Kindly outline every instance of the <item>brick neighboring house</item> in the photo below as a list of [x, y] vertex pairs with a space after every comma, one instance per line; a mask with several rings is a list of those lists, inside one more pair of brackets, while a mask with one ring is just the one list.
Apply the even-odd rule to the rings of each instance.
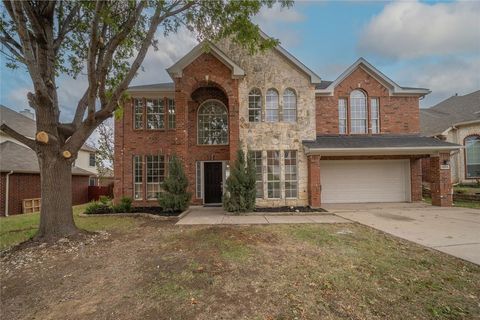
[[[453, 183], [476, 183], [480, 178], [480, 90], [462, 96], [456, 95], [449, 98], [441, 102], [430, 108], [420, 110], [421, 130], [422, 135], [439, 138], [445, 141], [455, 143], [464, 147], [464, 149], [454, 153], [451, 159], [451, 171]], [[430, 182], [431, 178], [428, 171], [423, 171], [423, 178], [425, 182]], [[425, 168], [429, 166], [429, 160], [425, 159], [422, 163]]]
[[123, 117], [115, 121], [115, 199], [125, 196], [132, 197], [136, 206], [156, 206], [161, 182], [167, 173], [168, 156], [175, 154], [182, 158], [190, 183], [189, 190], [193, 193], [192, 203], [197, 205], [221, 202], [225, 181], [229, 174], [229, 167], [239, 146], [253, 153], [257, 170], [257, 206], [320, 206], [325, 203], [352, 202], [405, 202], [421, 200], [421, 158], [431, 158], [432, 188], [432, 204], [444, 206], [452, 205], [449, 161], [451, 152], [460, 146], [433, 138], [419, 137], [419, 99], [429, 93], [428, 89], [403, 87], [398, 85], [361, 57], [334, 81], [323, 80], [280, 46], [252, 56], [236, 45], [226, 40], [216, 44], [209, 43], [209, 52], [203, 50], [204, 42], [198, 45], [167, 70], [174, 82], [129, 87], [128, 91], [131, 97], [125, 104]]
[[[22, 213], [22, 201], [25, 199], [40, 198], [40, 177], [39, 168], [35, 152], [16, 140], [6, 134], [0, 130], [0, 216], [13, 215]], [[91, 154], [95, 155], [95, 149], [85, 144], [80, 151], [76, 164], [72, 169], [72, 194], [73, 204], [79, 204], [88, 202], [88, 186], [92, 179], [96, 179], [96, 173], [79, 167], [81, 165], [85, 168], [90, 168], [89, 159]], [[5, 123], [27, 137], [33, 138], [35, 136], [36, 126], [32, 113], [27, 110], [19, 113], [0, 104], [0, 122]]]

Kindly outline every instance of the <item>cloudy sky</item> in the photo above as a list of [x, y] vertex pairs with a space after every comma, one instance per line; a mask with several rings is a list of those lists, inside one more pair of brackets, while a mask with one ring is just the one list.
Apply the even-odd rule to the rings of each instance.
[[[428, 107], [456, 93], [461, 95], [480, 89], [480, 1], [424, 2], [420, 1], [370, 2], [364, 1], [336, 2], [307, 2], [297, 1], [293, 8], [286, 10], [276, 8], [264, 10], [254, 19], [265, 32], [281, 41], [281, 45], [326, 80], [334, 80], [339, 74], [360, 57], [364, 57], [397, 83], [404, 86], [417, 86], [431, 89], [432, 93], [420, 103], [422, 107]], [[144, 71], [134, 80], [133, 84], [144, 84], [171, 81], [165, 70], [196, 44], [194, 36], [183, 30], [177, 34], [159, 40], [159, 51], [150, 50], [143, 65]], [[32, 86], [25, 69], [13, 70], [6, 69], [2, 60], [0, 83], [0, 103], [18, 110], [27, 107], [26, 94]], [[62, 118], [68, 119], [76, 102], [86, 86], [85, 79], [71, 79], [62, 77], [58, 80]]]

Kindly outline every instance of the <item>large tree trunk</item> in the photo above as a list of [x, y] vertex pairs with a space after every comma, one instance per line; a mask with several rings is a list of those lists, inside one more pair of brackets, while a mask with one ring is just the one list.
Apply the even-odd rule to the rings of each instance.
[[41, 201], [40, 224], [37, 238], [49, 240], [73, 235], [78, 233], [79, 231], [75, 225], [73, 218], [72, 203], [72, 184], [71, 161], [64, 158], [61, 154], [57, 154], [48, 150], [44, 150], [45, 152], [38, 153], [41, 177]]

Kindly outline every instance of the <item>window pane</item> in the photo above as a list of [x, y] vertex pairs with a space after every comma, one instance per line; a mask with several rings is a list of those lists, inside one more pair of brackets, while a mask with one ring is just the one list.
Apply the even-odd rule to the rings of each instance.
[[372, 100], [371, 98], [371, 129], [372, 133], [379, 133], [379, 105], [378, 100], [377, 98], [373, 98]]
[[137, 129], [143, 129], [143, 99], [134, 99], [134, 128]]
[[165, 128], [165, 116], [164, 99], [146, 99], [147, 125], [147, 129], [160, 129]]
[[95, 167], [96, 163], [96, 158], [95, 153], [90, 153], [89, 156], [89, 166], [94, 167]]
[[164, 181], [165, 177], [165, 159], [163, 155], [150, 155], [146, 157], [146, 182], [147, 182], [146, 186], [147, 200], [157, 199], [158, 195], [161, 191], [160, 186], [163, 181]]
[[280, 191], [281, 193], [280, 186], [280, 151], [267, 151], [267, 180], [268, 194], [268, 198], [280, 198], [281, 196]]
[[338, 105], [339, 121], [339, 133], [342, 134], [346, 134], [346, 123], [347, 119], [346, 104], [346, 99], [339, 99]]
[[265, 117], [267, 122], [278, 122], [279, 120], [279, 116], [278, 99], [279, 101], [278, 92], [274, 89], [270, 89], [267, 91], [266, 100], [266, 112]]
[[296, 95], [293, 89], [286, 89], [284, 92], [283, 101], [284, 105], [283, 112], [283, 120], [287, 122], [296, 122], [297, 114], [297, 106]]
[[466, 164], [466, 178], [480, 178], [480, 136], [473, 136], [469, 137], [465, 140]]
[[261, 122], [262, 100], [261, 93], [259, 89], [254, 89], [250, 91], [249, 96], [249, 104], [248, 108], [249, 112], [249, 122]]
[[351, 129], [351, 133], [367, 133], [367, 125], [366, 127], [367, 119], [366, 98], [362, 91], [357, 90], [353, 90], [350, 96], [350, 107]]
[[143, 161], [142, 156], [137, 155], [133, 157], [134, 177], [133, 175], [134, 185], [134, 199], [137, 200], [142, 200], [143, 198], [143, 189], [142, 191], [143, 183]]
[[249, 151], [251, 152], [251, 156], [255, 165], [256, 173], [256, 197], [259, 198], [263, 198], [263, 181], [262, 160], [262, 151]]
[[224, 105], [217, 101], [208, 101], [199, 108], [198, 119], [198, 144], [211, 145], [224, 144], [228, 144], [228, 116], [227, 111]]
[[172, 99], [167, 98], [168, 110], [168, 126], [171, 130], [172, 129], [176, 127], [176, 118], [175, 101]]
[[202, 172], [201, 168], [202, 166], [202, 162], [198, 161], [196, 163], [196, 197], [199, 199], [203, 198], [202, 196], [202, 192], [201, 188], [202, 184]]
[[285, 198], [297, 198], [298, 196], [297, 168], [297, 152], [294, 150], [287, 150], [284, 155], [285, 169]]

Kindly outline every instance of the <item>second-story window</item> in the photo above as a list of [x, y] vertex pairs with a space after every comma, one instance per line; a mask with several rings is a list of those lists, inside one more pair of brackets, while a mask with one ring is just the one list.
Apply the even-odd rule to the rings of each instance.
[[89, 156], [89, 166], [91, 167], [95, 167], [96, 165], [96, 160], [95, 153], [90, 153]]
[[265, 118], [266, 122], [278, 122], [279, 120], [279, 99], [278, 92], [274, 89], [270, 89], [267, 91], [266, 98], [266, 109]]
[[347, 100], [343, 98], [340, 98], [338, 102], [339, 123], [339, 133], [342, 134], [346, 134], [347, 124]]
[[248, 109], [249, 115], [248, 113], [249, 122], [261, 122], [262, 102], [262, 98], [261, 93], [259, 89], [255, 88], [250, 91], [248, 98]]
[[371, 101], [370, 109], [371, 127], [371, 134], [375, 134], [379, 133], [379, 102], [378, 98], [372, 98]]
[[176, 117], [175, 102], [173, 99], [167, 98], [168, 110], [168, 128], [170, 129], [174, 129], [176, 126]]
[[165, 128], [165, 116], [164, 99], [147, 99], [146, 101], [147, 129], [161, 129]]
[[228, 115], [226, 107], [220, 101], [214, 100], [209, 100], [201, 105], [198, 110], [198, 119], [197, 124], [198, 128], [198, 145], [223, 145], [228, 144]]
[[141, 99], [137, 98], [133, 100], [134, 106], [134, 128], [137, 129], [143, 129], [143, 118], [144, 112], [143, 103], [143, 99]]
[[289, 88], [284, 91], [283, 98], [283, 121], [288, 122], [296, 122], [297, 118], [297, 98], [294, 90], [290, 88]]
[[353, 90], [350, 95], [350, 133], [355, 134], [363, 134], [367, 133], [367, 109], [366, 96], [362, 91], [358, 90]]

